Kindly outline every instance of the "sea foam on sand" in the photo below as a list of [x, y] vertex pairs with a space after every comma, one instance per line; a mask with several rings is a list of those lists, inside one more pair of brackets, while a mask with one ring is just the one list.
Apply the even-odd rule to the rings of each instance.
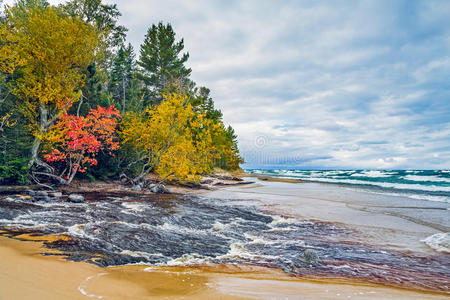
[[435, 250], [439, 252], [448, 253], [450, 253], [450, 232], [446, 232], [448, 233], [441, 233], [435, 234], [426, 238], [427, 239], [421, 240], [424, 242], [430, 247]]

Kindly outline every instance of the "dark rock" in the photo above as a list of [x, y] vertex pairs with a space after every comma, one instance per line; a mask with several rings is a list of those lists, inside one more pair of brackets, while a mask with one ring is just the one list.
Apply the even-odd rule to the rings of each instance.
[[38, 196], [40, 197], [35, 197], [34, 199], [35, 201], [44, 202], [51, 202], [51, 201], [50, 197], [46, 196]]
[[26, 190], [26, 193], [30, 196], [32, 197], [36, 195], [36, 192], [33, 190]]
[[48, 195], [49, 194], [45, 191], [37, 191], [35, 194], [36, 197], [47, 197]]
[[150, 186], [150, 191], [153, 193], [170, 193], [170, 191], [162, 184], [153, 184], [151, 185]]
[[210, 178], [207, 178], [203, 179], [199, 182], [202, 184], [210, 184], [214, 182], [214, 180]]
[[221, 181], [217, 181], [219, 182], [214, 183], [214, 186], [224, 186], [229, 184], [226, 183]]
[[243, 179], [241, 179], [241, 178], [229, 175], [224, 175], [215, 174], [211, 175], [211, 176], [216, 178], [220, 180], [235, 181], [243, 181]]
[[319, 258], [317, 252], [311, 249], [306, 249], [303, 254], [303, 260], [308, 263], [313, 263], [319, 261]]
[[80, 203], [84, 202], [84, 196], [77, 194], [72, 194], [68, 196], [68, 201], [74, 203]]

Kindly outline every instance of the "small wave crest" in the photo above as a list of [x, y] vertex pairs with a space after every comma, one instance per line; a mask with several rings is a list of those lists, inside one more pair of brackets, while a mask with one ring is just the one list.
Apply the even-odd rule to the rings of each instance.
[[423, 240], [421, 240], [431, 248], [439, 252], [446, 253], [450, 253], [450, 232], [446, 232], [448, 233], [440, 233], [430, 236]]
[[450, 178], [441, 177], [437, 176], [429, 176], [411, 175], [407, 175], [403, 177], [405, 180], [421, 182], [439, 182], [450, 183]]

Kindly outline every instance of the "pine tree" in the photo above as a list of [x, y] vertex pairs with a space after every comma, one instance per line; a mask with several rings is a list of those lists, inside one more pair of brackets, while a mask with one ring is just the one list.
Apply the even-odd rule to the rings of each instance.
[[183, 82], [188, 78], [191, 73], [191, 69], [184, 66], [189, 57], [189, 53], [180, 54], [184, 47], [184, 42], [182, 38], [178, 43], [175, 39], [175, 32], [170, 24], [165, 25], [161, 22], [156, 25], [154, 24], [149, 28], [140, 50], [140, 57], [138, 64], [141, 68], [141, 73], [138, 77], [146, 84], [148, 91], [148, 96], [147, 103], [156, 104], [161, 102], [163, 98], [162, 93], [168, 88], [171, 83], [178, 82]]
[[135, 66], [135, 57], [133, 49], [131, 43], [126, 47], [122, 45], [119, 49], [115, 58], [114, 57], [110, 78], [109, 87], [115, 102], [119, 104], [122, 112], [126, 110], [127, 99], [131, 98], [130, 91], [131, 85], [133, 78], [133, 74]]

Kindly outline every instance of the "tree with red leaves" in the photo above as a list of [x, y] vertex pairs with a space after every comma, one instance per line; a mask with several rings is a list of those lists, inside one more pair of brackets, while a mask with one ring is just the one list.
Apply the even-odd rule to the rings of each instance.
[[115, 129], [120, 116], [119, 111], [113, 106], [106, 108], [98, 106], [97, 109], [91, 109], [86, 117], [69, 115], [65, 113], [61, 115], [55, 125], [53, 125], [46, 137], [46, 150], [43, 151], [46, 162], [55, 166], [56, 170], [60, 170], [59, 175], [43, 173], [40, 175], [46, 175], [55, 179], [62, 184], [70, 184], [74, 178], [77, 172], [85, 172], [88, 166], [92, 166], [97, 165], [96, 155], [101, 151], [106, 151], [108, 154], [113, 155], [112, 151], [119, 149], [119, 144], [115, 135]]

